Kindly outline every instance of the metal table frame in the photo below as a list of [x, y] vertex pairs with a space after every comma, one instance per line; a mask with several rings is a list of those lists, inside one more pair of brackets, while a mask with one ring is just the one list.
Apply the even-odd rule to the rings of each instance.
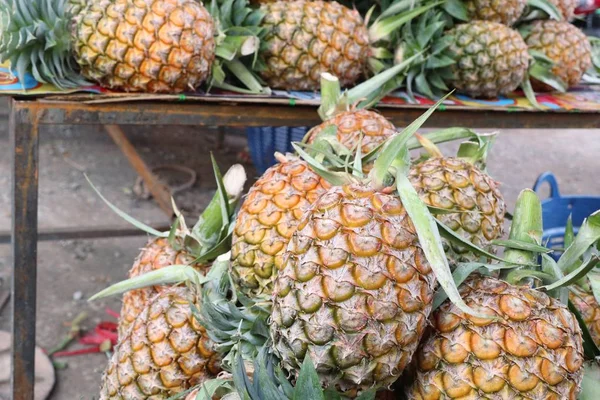
[[[13, 370], [11, 380], [13, 400], [34, 400], [34, 356], [36, 332], [36, 295], [37, 243], [40, 238], [54, 240], [77, 236], [78, 232], [84, 232], [86, 237], [107, 237], [119, 234], [119, 230], [81, 228], [76, 232], [63, 229], [51, 234], [38, 235], [38, 179], [39, 165], [38, 152], [39, 126], [44, 125], [57, 125], [68, 124], [87, 125], [100, 124], [114, 127], [120, 125], [183, 125], [206, 126], [300, 126], [317, 125], [320, 121], [314, 107], [277, 105], [200, 103], [124, 103], [91, 105], [71, 102], [45, 102], [41, 100], [11, 100], [9, 123], [10, 149], [12, 155], [12, 222], [11, 231], [13, 263], [11, 297], [12, 331], [13, 335], [12, 352]], [[427, 122], [426, 127], [465, 126], [469, 127], [502, 129], [521, 128], [545, 128], [549, 129], [580, 128], [600, 128], [600, 114], [588, 113], [564, 113], [512, 112], [508, 114], [493, 111], [448, 109], [435, 113]], [[422, 114], [423, 108], [381, 109], [397, 126], [405, 126]]]

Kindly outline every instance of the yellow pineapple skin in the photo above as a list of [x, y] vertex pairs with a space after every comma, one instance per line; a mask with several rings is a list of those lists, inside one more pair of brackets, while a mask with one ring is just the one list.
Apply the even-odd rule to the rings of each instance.
[[574, 284], [570, 289], [569, 295], [569, 299], [581, 315], [590, 333], [595, 344], [600, 347], [600, 307], [593, 294], [586, 291], [582, 288]]
[[310, 355], [324, 387], [334, 386], [351, 398], [372, 387], [384, 389], [396, 381], [411, 358], [426, 326], [436, 284], [435, 278], [420, 246], [415, 229], [399, 198], [390, 191], [376, 191], [362, 184], [353, 184], [340, 187], [333, 187], [319, 199], [305, 216], [289, 243], [285, 256], [285, 265], [275, 281], [270, 331], [274, 350], [281, 360], [281, 366], [295, 378], [306, 355]]
[[213, 19], [201, 3], [193, 0], [94, 0], [87, 5], [75, 19], [75, 25], [72, 36], [74, 52], [83, 76], [109, 89], [133, 92], [164, 93], [177, 93], [185, 91], [193, 91], [208, 78], [215, 56], [215, 29]]
[[582, 336], [575, 317], [563, 304], [541, 292], [525, 287], [517, 287], [490, 277], [472, 276], [460, 288], [462, 297], [468, 305], [497, 319], [467, 316], [448, 300], [432, 315], [432, 329], [428, 337], [422, 341], [415, 358], [416, 376], [411, 387], [407, 388], [407, 397], [411, 400], [490, 399], [517, 399], [576, 400], [583, 375], [583, 353]]
[[[530, 31], [526, 38], [526, 42], [530, 49], [538, 51], [544, 54], [556, 64], [552, 69], [553, 74], [561, 79], [570, 87], [577, 85], [585, 72], [592, 64], [591, 51], [591, 46], [589, 40], [582, 31], [570, 23], [563, 21], [546, 20], [548, 21], [534, 21], [530, 26]], [[532, 80], [533, 88], [537, 91], [554, 91], [553, 88], [541, 82]]]
[[[506, 205], [502, 194], [498, 188], [498, 183], [474, 165], [460, 158], [448, 157], [434, 157], [412, 166], [409, 172], [409, 179], [423, 202], [429, 206], [450, 210], [457, 210], [461, 212], [435, 215], [439, 220], [466, 240], [487, 251], [494, 252], [494, 248], [491, 244], [492, 240], [501, 238], [504, 233], [504, 218], [506, 211]], [[475, 261], [479, 258], [462, 246], [451, 244], [444, 240], [446, 254], [451, 263]]]
[[527, 0], [466, 0], [465, 4], [472, 20], [482, 20], [495, 22], [510, 26], [514, 24], [521, 16], [525, 10], [527, 4]]
[[269, 168], [251, 188], [239, 211], [232, 236], [231, 269], [233, 280], [238, 290], [252, 298], [263, 296], [270, 297], [275, 276], [283, 264], [283, 253], [302, 216], [316, 199], [325, 192], [330, 185], [310, 169], [307, 163], [298, 159], [291, 159]]
[[354, 85], [367, 69], [367, 60], [370, 52], [367, 28], [358, 11], [350, 9], [336, 2], [298, 0], [298, 1], [279, 1], [262, 4], [261, 9], [265, 14], [262, 25], [268, 31], [263, 40], [264, 49], [260, 51], [267, 67], [259, 72], [270, 88], [288, 90], [319, 90], [321, 73], [327, 72], [337, 76], [344, 87]]
[[135, 321], [130, 331], [120, 339], [103, 376], [100, 400], [143, 399], [166, 399], [204, 381], [215, 377], [220, 371], [219, 357], [213, 348], [213, 343], [208, 337], [205, 330], [192, 315], [191, 303], [197, 307], [201, 306], [195, 293], [186, 287], [176, 287], [162, 292], [151, 299]]
[[[397, 132], [394, 125], [383, 116], [375, 111], [361, 109], [359, 110], [352, 110], [340, 113], [312, 129], [308, 134], [307, 143], [312, 144], [324, 130], [332, 126], [336, 126], [336, 137], [339, 143], [352, 151], [356, 151], [360, 139], [361, 149], [361, 153], [363, 156], [374, 150]], [[365, 172], [369, 172], [373, 164], [364, 166]]]
[[[172, 247], [167, 239], [163, 238], [157, 238], [152, 240], [143, 248], [129, 272], [129, 278], [131, 278], [172, 265], [190, 265], [199, 271], [205, 273], [211, 266], [199, 263], [194, 263], [195, 258], [183, 249], [177, 250]], [[149, 287], [131, 290], [124, 294], [119, 323], [119, 337], [125, 335], [134, 321], [144, 308], [150, 299], [171, 286], [164, 285], [157, 285]]]
[[527, 46], [518, 32], [502, 24], [488, 21], [473, 21], [468, 23], [458, 25], [448, 32], [454, 39], [449, 49], [457, 63], [452, 66], [453, 78], [448, 82], [461, 92], [476, 98], [493, 98], [511, 93], [520, 86], [529, 67], [530, 57], [527, 50]]

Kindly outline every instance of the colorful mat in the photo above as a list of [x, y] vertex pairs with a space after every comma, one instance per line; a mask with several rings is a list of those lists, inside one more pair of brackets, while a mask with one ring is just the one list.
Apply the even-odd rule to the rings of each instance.
[[[66, 91], [60, 90], [52, 85], [38, 82], [32, 75], [28, 74], [22, 82], [12, 74], [7, 64], [0, 64], [0, 95], [45, 97], [49, 99], [80, 101], [94, 103], [158, 100], [173, 101], [230, 101], [254, 103], [287, 103], [291, 105], [318, 105], [320, 100], [319, 94], [312, 92], [275, 91], [269, 96], [262, 95], [252, 96], [217, 90], [213, 90], [209, 93], [204, 92], [188, 93], [180, 95], [155, 95], [113, 92], [98, 86], [81, 87]], [[600, 86], [582, 86], [571, 89], [566, 93], [545, 93], [536, 95], [538, 102], [545, 110], [558, 112], [563, 111], [600, 112]], [[450, 108], [473, 109], [505, 111], [522, 111], [535, 109], [525, 97], [522, 92], [517, 91], [509, 96], [491, 100], [480, 100], [461, 95], [453, 95], [448, 98], [444, 105]], [[411, 101], [405, 91], [399, 91], [391, 94], [380, 102], [379, 107], [391, 107], [395, 108], [410, 107], [428, 107], [435, 102], [420, 95], [416, 95], [415, 101]]]

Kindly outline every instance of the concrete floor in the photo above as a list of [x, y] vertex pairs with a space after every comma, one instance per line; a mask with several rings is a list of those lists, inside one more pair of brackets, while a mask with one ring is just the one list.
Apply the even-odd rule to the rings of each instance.
[[[165, 222], [161, 212], [152, 202], [138, 199], [131, 190], [137, 176], [100, 127], [45, 128], [41, 134], [40, 155], [40, 227], [65, 227], [83, 225], [125, 224], [100, 201], [84, 180], [83, 172], [87, 173], [107, 198], [135, 217], [147, 222]], [[147, 239], [140, 237], [94, 240], [78, 240], [39, 243], [37, 344], [47, 349], [55, 345], [69, 329], [64, 325], [83, 310], [90, 315], [84, 326], [90, 328], [102, 319], [111, 320], [104, 312], [105, 306], [119, 311], [119, 298], [114, 298], [89, 304], [85, 299], [106, 286], [124, 278], [134, 259]], [[600, 194], [600, 181], [597, 176], [600, 169], [600, 130], [573, 130], [555, 131], [515, 130], [502, 132], [495, 145], [488, 166], [490, 173], [502, 183], [502, 189], [511, 210], [520, 189], [531, 186], [540, 173], [551, 169], [557, 176], [563, 194]], [[214, 149], [224, 169], [236, 161], [238, 152], [244, 148], [244, 139], [238, 135], [228, 135], [225, 149], [216, 150], [216, 132], [208, 130], [169, 128], [167, 137], [165, 128], [126, 128], [128, 135], [150, 165], [181, 164], [196, 170], [200, 176], [194, 189], [178, 196], [177, 201], [189, 212], [197, 214], [210, 197], [214, 186], [207, 155], [209, 149]], [[60, 370], [52, 399], [91, 399], [97, 394], [102, 370], [107, 362], [104, 354], [66, 358], [67, 368]], [[9, 151], [0, 152], [0, 230], [10, 229]], [[8, 245], [0, 245], [0, 275], [7, 280], [10, 273], [10, 250]], [[5, 120], [0, 120], [0, 148], [8, 149]], [[9, 330], [8, 306], [0, 312], [0, 329]]]

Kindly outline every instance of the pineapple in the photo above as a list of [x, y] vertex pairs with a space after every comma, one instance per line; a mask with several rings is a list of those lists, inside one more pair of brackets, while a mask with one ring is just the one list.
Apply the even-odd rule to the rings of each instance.
[[465, 5], [468, 11], [470, 19], [475, 20], [482, 20], [495, 22], [510, 26], [514, 24], [521, 16], [525, 10], [527, 4], [527, 0], [510, 0], [506, 1], [490, 0], [466, 0]]
[[[551, 72], [569, 87], [576, 85], [580, 82], [586, 70], [592, 66], [591, 46], [589, 40], [582, 31], [573, 25], [564, 21], [540, 20], [532, 23], [524, 29], [524, 37], [529, 49], [542, 53], [555, 63]], [[532, 81], [535, 90], [542, 91], [549, 91], [553, 90], [551, 86], [536, 80]]]
[[217, 375], [220, 371], [219, 358], [205, 330], [192, 315], [191, 304], [200, 309], [199, 300], [192, 289], [184, 286], [166, 290], [155, 296], [149, 301], [135, 320], [131, 329], [125, 336], [121, 337], [102, 379], [100, 400], [119, 399], [166, 399]]
[[306, 0], [268, 2], [263, 3], [259, 10], [263, 16], [261, 20], [249, 20], [247, 24], [259, 26], [264, 31], [260, 52], [261, 66], [257, 71], [270, 88], [288, 90], [318, 90], [322, 72], [327, 72], [337, 76], [344, 87], [355, 85], [359, 79], [370, 72], [379, 72], [381, 68], [374, 66], [380, 64], [374, 55], [380, 50], [373, 47], [382, 39], [387, 39], [391, 33], [405, 22], [404, 16], [408, 14], [412, 17], [434, 6], [434, 4], [420, 7], [414, 10], [404, 9], [401, 13], [377, 20], [368, 26], [357, 10], [349, 8], [334, 1]]
[[212, 17], [201, 3], [192, 0], [93, 0], [76, 16], [73, 34], [73, 50], [82, 75], [88, 79], [98, 82], [103, 86], [114, 90], [160, 93], [177, 93], [186, 90], [194, 90], [209, 77], [215, 57], [215, 25]]
[[[428, 205], [438, 208], [460, 210], [456, 213], [442, 214], [436, 216], [439, 220], [468, 241], [485, 250], [493, 252], [492, 240], [501, 238], [504, 230], [503, 226], [506, 209], [505, 202], [496, 182], [488, 175], [471, 163], [461, 158], [449, 157], [434, 157], [411, 167], [409, 178], [423, 201]], [[453, 263], [464, 261], [477, 261], [476, 257], [466, 249], [458, 245], [445, 243], [446, 254]]]
[[340, 391], [352, 396], [371, 387], [387, 387], [394, 382], [411, 359], [426, 326], [436, 284], [435, 277], [419, 243], [415, 228], [398, 196], [386, 190], [377, 190], [364, 184], [357, 183], [333, 187], [318, 200], [303, 219], [287, 248], [286, 261], [275, 282], [271, 328], [274, 350], [281, 360], [281, 366], [293, 375], [299, 370], [305, 356], [311, 356], [324, 387], [334, 386]]
[[[395, 62], [399, 62], [411, 56], [424, 51], [426, 54], [419, 57], [413, 64], [412, 71], [408, 74], [407, 87], [410, 96], [414, 90], [433, 99], [448, 91], [451, 86], [461, 92], [472, 97], [493, 98], [510, 93], [520, 86], [528, 71], [530, 59], [525, 42], [518, 32], [500, 23], [488, 21], [473, 21], [460, 24], [449, 30], [444, 27], [446, 19], [443, 13], [429, 12], [412, 23], [405, 26], [400, 36], [401, 40], [396, 50]], [[424, 36], [428, 31], [423, 31], [422, 26], [433, 26], [437, 27], [433, 34]]]
[[324, 193], [330, 185], [310, 169], [307, 163], [292, 156], [288, 158], [278, 155], [280, 163], [268, 169], [252, 187], [242, 205], [237, 217], [232, 237], [231, 261], [231, 272], [238, 290], [252, 298], [271, 295], [273, 281], [278, 271], [283, 266], [283, 252], [302, 215], [317, 198]]
[[590, 333], [595, 344], [600, 347], [600, 306], [593, 294], [574, 284], [570, 289], [569, 295], [569, 299], [573, 305], [580, 313]]
[[[213, 165], [219, 188], [193, 228], [189, 229], [179, 211], [175, 208], [176, 219], [171, 228], [171, 232], [159, 232], [128, 216], [111, 204], [92, 186], [99, 196], [103, 200], [122, 217], [155, 237], [143, 248], [129, 272], [129, 277], [134, 278], [173, 265], [187, 265], [202, 273], [206, 273], [210, 267], [210, 262], [223, 253], [227, 251], [228, 232], [236, 205], [241, 197], [246, 177], [244, 169], [241, 165], [237, 164], [231, 167], [222, 178], [213, 158]], [[123, 337], [129, 330], [133, 322], [144, 308], [149, 300], [169, 287], [162, 285], [155, 285], [146, 287], [139, 287], [124, 293], [119, 325], [119, 337]], [[223, 206], [229, 219], [223, 221]], [[222, 193], [226, 198], [222, 199]]]
[[[9, 60], [22, 82], [26, 72], [31, 72], [39, 82], [51, 83], [59, 88], [66, 89], [90, 84], [86, 79], [113, 90], [137, 92], [174, 93], [193, 91], [210, 78], [212, 86], [255, 93], [265, 90], [251, 73], [238, 61], [239, 57], [256, 53], [258, 38], [249, 28], [239, 36], [230, 36], [216, 27], [224, 26], [224, 21], [216, 22], [201, 2], [193, 0], [69, 0], [54, 2], [43, 0], [8, 0], [0, 3], [0, 22], [3, 34], [0, 40], [0, 61]], [[238, 88], [226, 82], [224, 66], [248, 88]], [[234, 0], [226, 0], [223, 7], [231, 10]], [[234, 8], [241, 13], [245, 11], [243, 6]], [[216, 7], [210, 9], [221, 15]]]
[[[192, 253], [179, 244], [174, 247], [166, 238], [156, 238], [151, 240], [142, 250], [128, 274], [130, 278], [134, 277], [175, 264], [180, 264], [190, 265], [200, 272], [207, 273], [211, 264], [195, 262], [195, 258]], [[159, 293], [169, 287], [161, 285], [151, 287], [136, 289], [124, 293], [123, 298], [123, 303], [120, 314], [119, 325], [119, 337], [123, 337], [127, 332], [132, 324], [151, 298], [155, 297]]]
[[525, 287], [514, 286], [494, 278], [473, 276], [461, 286], [461, 292], [466, 302], [490, 315], [489, 319], [468, 317], [449, 302], [444, 303], [432, 316], [433, 331], [421, 344], [416, 357], [416, 377], [413, 385], [407, 391], [408, 399], [510, 399], [514, 398], [543, 399], [576, 399], [583, 376], [583, 349], [581, 333], [575, 318], [562, 303], [538, 291]]
[[[380, 146], [390, 137], [396, 133], [396, 127], [382, 115], [374, 111], [363, 109], [354, 109], [339, 113], [311, 130], [307, 134], [307, 143], [311, 144], [315, 142], [324, 131], [332, 126], [336, 128], [336, 140], [347, 149], [355, 151], [360, 141], [361, 145], [361, 153], [365, 155], [371, 152]], [[366, 172], [370, 169], [366, 167]]]

